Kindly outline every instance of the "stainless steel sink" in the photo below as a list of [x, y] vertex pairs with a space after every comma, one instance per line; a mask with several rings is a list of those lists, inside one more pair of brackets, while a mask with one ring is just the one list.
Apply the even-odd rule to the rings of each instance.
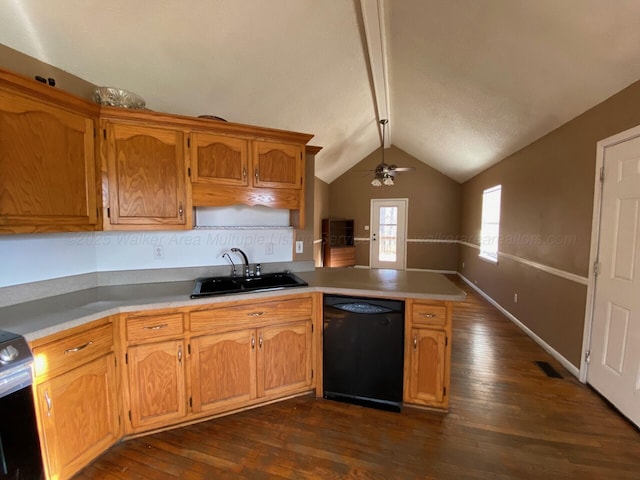
[[235, 277], [225, 276], [200, 278], [196, 279], [191, 298], [199, 298], [209, 296], [237, 293], [247, 293], [261, 291], [276, 290], [296, 287], [307, 286], [307, 283], [292, 273], [288, 272], [268, 273], [252, 277]]

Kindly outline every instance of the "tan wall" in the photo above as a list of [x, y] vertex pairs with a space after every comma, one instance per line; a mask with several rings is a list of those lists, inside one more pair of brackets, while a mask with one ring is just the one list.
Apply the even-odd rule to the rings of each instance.
[[[371, 172], [381, 160], [381, 149], [376, 150], [329, 185], [330, 213], [332, 217], [354, 219], [355, 236], [360, 238], [369, 237], [369, 232], [364, 229], [370, 222], [370, 200], [382, 198], [408, 198], [408, 239], [421, 240], [456, 240], [460, 226], [460, 217], [461, 185], [396, 147], [385, 150], [385, 162], [400, 166], [415, 167], [415, 171], [399, 173], [396, 177], [395, 185], [391, 187], [374, 187], [370, 185]], [[458, 249], [455, 245], [430, 242], [408, 243], [407, 254], [407, 268], [414, 268], [456, 271], [458, 259]], [[358, 265], [369, 265], [369, 242], [356, 242], [356, 260]]]
[[315, 167], [315, 147], [308, 147], [306, 155], [305, 170], [305, 227], [303, 230], [297, 229], [295, 235], [296, 241], [303, 241], [303, 253], [297, 254], [294, 247], [293, 258], [294, 261], [310, 261], [314, 259], [314, 234], [315, 224], [314, 217], [315, 219], [314, 205], [315, 197], [314, 193], [315, 181], [314, 173]]
[[[498, 184], [502, 185], [501, 237], [498, 251], [584, 277], [588, 276], [595, 175], [596, 142], [640, 123], [640, 81], [622, 91], [463, 184], [462, 188], [461, 239], [477, 245], [480, 231], [482, 190]], [[586, 285], [562, 278], [504, 257], [495, 265], [478, 259], [478, 249], [461, 245], [459, 271], [515, 316], [576, 367], [580, 364], [586, 300]], [[514, 303], [514, 293], [518, 293], [518, 304]]]
[[56, 67], [52, 66], [0, 44], [0, 65], [6, 69], [32, 79], [36, 76], [40, 76], [46, 78], [53, 78], [55, 81], [55, 87], [89, 100], [93, 100], [93, 95], [96, 85], [68, 73]]
[[314, 259], [316, 267], [322, 267], [323, 263], [321, 237], [322, 239], [322, 218], [329, 218], [329, 186], [327, 183], [316, 177], [315, 179], [314, 200]]

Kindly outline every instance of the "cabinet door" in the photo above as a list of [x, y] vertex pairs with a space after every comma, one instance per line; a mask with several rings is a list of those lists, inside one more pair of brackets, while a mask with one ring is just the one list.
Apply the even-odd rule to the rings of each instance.
[[44, 231], [96, 230], [97, 224], [96, 171], [94, 145], [94, 124], [92, 119], [39, 101], [0, 90], [0, 232], [12, 233], [23, 233]]
[[44, 444], [45, 462], [48, 473], [48, 478], [67, 479], [118, 440], [120, 435], [119, 429], [115, 364], [114, 354], [109, 354], [36, 386], [36, 392]]
[[128, 362], [131, 424], [135, 432], [149, 428], [165, 426], [185, 416], [186, 412], [184, 362], [184, 351], [183, 342], [179, 340], [135, 346], [128, 349]]
[[412, 403], [438, 407], [444, 406], [445, 373], [446, 353], [448, 346], [446, 331], [442, 330], [419, 328], [413, 328], [411, 332], [410, 357], [410, 364], [408, 390], [405, 394], [405, 401]]
[[145, 126], [121, 124], [109, 122], [106, 127], [107, 135], [107, 158], [109, 202], [109, 216], [107, 220], [110, 225], [156, 226], [156, 228], [167, 228], [173, 226], [186, 229], [187, 217], [186, 212], [187, 204], [185, 178], [184, 135], [182, 131]]
[[302, 175], [304, 170], [303, 147], [299, 145], [269, 142], [263, 141], [253, 141], [253, 183], [255, 187], [301, 189], [303, 181]]
[[190, 360], [191, 364], [192, 392], [193, 409], [194, 413], [208, 411], [221, 411], [229, 409], [256, 398], [256, 333], [253, 329], [204, 336], [192, 339]]
[[192, 183], [199, 183], [219, 185], [248, 186], [248, 140], [226, 136], [201, 133], [191, 133], [192, 147]]
[[311, 347], [312, 343], [311, 330], [311, 320], [262, 328], [258, 330], [258, 349], [257, 380], [258, 396], [277, 396], [302, 390], [311, 386]]

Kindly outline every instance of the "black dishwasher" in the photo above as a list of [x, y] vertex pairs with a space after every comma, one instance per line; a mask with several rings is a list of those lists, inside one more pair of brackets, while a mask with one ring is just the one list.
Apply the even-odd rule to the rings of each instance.
[[324, 295], [323, 338], [323, 382], [324, 398], [346, 402], [391, 411], [400, 411], [403, 391], [404, 331], [404, 301], [333, 295]]

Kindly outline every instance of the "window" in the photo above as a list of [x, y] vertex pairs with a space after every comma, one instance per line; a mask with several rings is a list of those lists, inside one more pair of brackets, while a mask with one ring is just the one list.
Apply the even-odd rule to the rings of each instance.
[[501, 196], [501, 185], [493, 187], [483, 191], [480, 248], [480, 257], [493, 262], [497, 263], [498, 259], [499, 228], [500, 224]]

